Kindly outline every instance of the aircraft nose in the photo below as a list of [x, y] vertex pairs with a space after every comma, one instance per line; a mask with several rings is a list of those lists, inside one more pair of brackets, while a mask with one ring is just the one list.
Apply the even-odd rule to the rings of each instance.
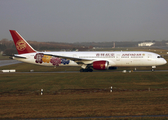
[[163, 65], [167, 63], [167, 61], [163, 58], [159, 58], [161, 59], [157, 59], [156, 64], [159, 65]]
[[166, 64], [167, 62], [164, 58], [163, 60], [163, 64]]

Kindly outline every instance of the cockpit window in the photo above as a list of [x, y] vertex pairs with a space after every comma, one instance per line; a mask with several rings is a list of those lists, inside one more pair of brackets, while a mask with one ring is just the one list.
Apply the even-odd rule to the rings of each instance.
[[157, 56], [157, 58], [162, 58], [162, 56]]

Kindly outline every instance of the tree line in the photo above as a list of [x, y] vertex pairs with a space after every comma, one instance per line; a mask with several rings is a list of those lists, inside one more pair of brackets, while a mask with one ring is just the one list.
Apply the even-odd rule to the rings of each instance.
[[[42, 42], [32, 41], [28, 41], [28, 42], [35, 50], [40, 51], [76, 51], [74, 50], [84, 51], [90, 49], [90, 47], [86, 47], [81, 45], [76, 45], [72, 43], [65, 43], [49, 42]], [[13, 41], [11, 40], [6, 39], [2, 39], [1, 41], [0, 39], [0, 51], [3, 51], [3, 55], [12, 56], [10, 55], [17, 54], [17, 51]]]

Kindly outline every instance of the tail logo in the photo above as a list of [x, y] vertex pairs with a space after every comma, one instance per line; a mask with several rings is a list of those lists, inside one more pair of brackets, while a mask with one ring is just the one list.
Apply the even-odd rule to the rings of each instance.
[[19, 40], [16, 44], [16, 46], [17, 50], [22, 51], [24, 51], [26, 48], [26, 44], [23, 40]]

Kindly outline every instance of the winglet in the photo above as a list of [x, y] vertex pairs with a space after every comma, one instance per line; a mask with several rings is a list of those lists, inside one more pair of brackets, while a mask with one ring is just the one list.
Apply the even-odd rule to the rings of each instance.
[[9, 30], [13, 39], [14, 42], [17, 50], [18, 51], [18, 55], [19, 54], [31, 53], [36, 52], [27, 42], [17, 31], [13, 30]]

